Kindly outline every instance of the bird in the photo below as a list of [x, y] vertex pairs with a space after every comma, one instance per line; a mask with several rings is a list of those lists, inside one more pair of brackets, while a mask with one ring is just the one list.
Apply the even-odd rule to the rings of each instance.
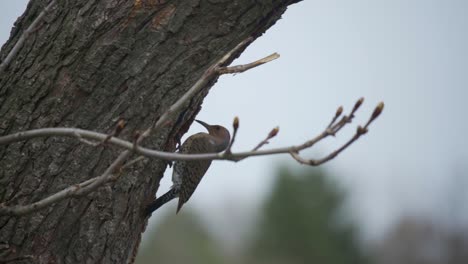
[[[169, 191], [155, 200], [146, 207], [146, 215], [150, 216], [152, 213], [163, 205], [175, 198], [178, 197], [178, 205], [176, 213], [178, 213], [182, 207], [190, 198], [211, 164], [212, 160], [179, 160], [174, 163], [172, 178], [173, 185]], [[190, 136], [184, 142], [179, 149], [179, 153], [187, 154], [216, 153], [226, 150], [230, 142], [230, 133], [225, 127], [218, 125], [211, 125], [199, 120], [194, 120], [207, 129], [208, 133], [201, 132]]]

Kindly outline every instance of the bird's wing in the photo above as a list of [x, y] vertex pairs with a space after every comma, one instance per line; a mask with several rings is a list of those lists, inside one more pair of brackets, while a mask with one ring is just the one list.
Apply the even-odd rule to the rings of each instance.
[[[201, 160], [187, 161], [183, 160], [175, 163], [173, 172], [179, 175], [183, 175], [182, 182], [179, 193], [179, 198], [177, 212], [179, 211], [185, 202], [187, 202], [193, 193], [211, 164], [211, 160]], [[193, 154], [198, 153], [216, 153], [215, 143], [209, 140], [211, 136], [205, 133], [198, 133], [188, 138], [181, 147], [180, 153], [189, 153]]]

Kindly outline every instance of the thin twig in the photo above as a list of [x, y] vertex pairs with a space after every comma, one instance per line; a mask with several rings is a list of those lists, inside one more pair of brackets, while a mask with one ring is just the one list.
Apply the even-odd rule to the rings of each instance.
[[77, 195], [77, 196], [86, 194], [96, 189], [108, 181], [112, 179], [113, 174], [119, 170], [124, 162], [132, 153], [132, 151], [126, 150], [121, 153], [114, 161], [105, 171], [101, 176], [97, 177], [97, 179], [88, 185], [76, 191], [75, 195]]
[[71, 197], [78, 190], [82, 188], [87, 186], [99, 178], [95, 177], [87, 180], [79, 184], [73, 185], [46, 198], [34, 203], [23, 206], [6, 206], [0, 203], [0, 215], [23, 215], [44, 208], [49, 205], [56, 202], [60, 201], [64, 197]]
[[233, 135], [227, 148], [225, 151], [226, 154], [230, 154], [233, 152], [231, 151], [233, 144], [234, 144], [237, 133], [239, 126], [239, 119], [237, 116], [234, 118], [233, 125]]
[[95, 147], [99, 146], [102, 143], [96, 142], [94, 142], [90, 140], [84, 139], [80, 134], [76, 133], [75, 132], [75, 137], [81, 142], [87, 145]]
[[291, 151], [290, 153], [293, 158], [300, 163], [305, 165], [316, 166], [317, 166], [329, 161], [335, 157], [348, 147], [354, 142], [362, 135], [365, 133], [356, 133], [351, 139], [339, 148], [324, 157], [320, 159], [305, 159], [301, 157], [300, 156], [297, 152]]
[[[355, 133], [352, 138], [350, 138], [347, 142], [337, 149], [324, 157], [320, 159], [305, 159], [300, 156], [298, 150], [294, 150], [290, 151], [290, 155], [297, 161], [302, 164], [313, 166], [317, 166], [329, 161], [334, 158], [356, 141], [363, 135], [368, 132], [368, 128], [373, 121], [380, 115], [383, 110], [384, 106], [384, 102], [380, 102], [374, 110], [371, 116], [367, 122], [364, 127], [358, 126]], [[357, 110], [356, 105], [350, 116], [351, 118]], [[362, 104], [361, 98], [358, 102], [359, 104], [357, 107], [358, 109], [361, 103]]]
[[30, 25], [22, 34], [18, 40], [5, 58], [0, 65], [0, 75], [6, 69], [22, 46], [25, 41], [29, 36], [32, 32], [33, 33], [36, 27], [41, 21], [43, 18], [50, 10], [55, 4], [58, 0], [51, 0], [50, 2], [40, 13]]
[[147, 159], [147, 157], [141, 156], [138, 157], [124, 164], [121, 168], [122, 170], [130, 167], [134, 164], [145, 159]]
[[226, 74], [241, 73], [269, 62], [276, 59], [280, 57], [279, 53], [274, 53], [266, 57], [248, 64], [234, 66], [226, 67], [221, 67], [216, 71], [220, 74]]
[[337, 110], [334, 117], [333, 118], [327, 127], [327, 128], [331, 128], [335, 123], [336, 121], [341, 115], [343, 111], [343, 107], [341, 105]]
[[276, 127], [272, 129], [265, 139], [260, 142], [257, 146], [252, 149], [252, 152], [254, 152], [261, 148], [263, 146], [267, 144], [268, 144], [270, 139], [276, 136], [279, 131], [279, 127]]

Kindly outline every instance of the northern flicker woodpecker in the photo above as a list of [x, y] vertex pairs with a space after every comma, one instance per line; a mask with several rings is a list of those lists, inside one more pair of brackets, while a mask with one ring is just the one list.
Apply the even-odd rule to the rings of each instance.
[[[194, 192], [199, 183], [211, 164], [211, 160], [194, 160], [190, 161], [186, 160], [175, 161], [172, 178], [173, 185], [169, 191], [151, 203], [146, 209], [146, 213], [149, 215], [160, 207], [174, 198], [179, 197], [177, 211], [178, 213], [184, 203], [186, 203]], [[189, 154], [210, 153], [215, 153], [223, 151], [228, 147], [230, 140], [230, 134], [228, 130], [222, 126], [216, 125], [211, 125], [199, 120], [194, 120], [203, 125], [208, 131], [208, 133], [201, 132], [190, 136], [180, 147], [179, 153]]]

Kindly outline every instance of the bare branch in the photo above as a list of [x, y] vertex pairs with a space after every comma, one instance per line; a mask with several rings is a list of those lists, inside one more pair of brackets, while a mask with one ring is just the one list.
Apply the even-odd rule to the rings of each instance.
[[112, 180], [112, 175], [121, 165], [124, 161], [132, 152], [128, 151], [128, 150], [121, 153], [117, 159], [109, 166], [103, 174], [99, 176], [85, 181], [79, 184], [76, 184], [64, 189], [37, 202], [32, 203], [27, 205], [23, 205], [11, 206], [0, 205], [0, 215], [14, 215], [18, 216], [27, 214], [41, 209], [67, 198], [79, 196], [87, 194], [96, 189], [108, 181]]
[[248, 64], [234, 66], [226, 67], [221, 67], [216, 71], [220, 74], [226, 74], [241, 73], [261, 65], [267, 63], [280, 57], [281, 56], [277, 53], [273, 53], [273, 54], [261, 59]]
[[[84, 195], [96, 189], [106, 183], [117, 178], [123, 168], [122, 165], [128, 157], [135, 152], [141, 153], [143, 149], [139, 147], [139, 143], [145, 138], [154, 130], [158, 131], [168, 122], [172, 119], [177, 112], [183, 108], [190, 98], [206, 85], [210, 79], [222, 74], [219, 71], [220, 67], [235, 56], [235, 53], [252, 41], [253, 37], [250, 37], [240, 43], [206, 71], [196, 83], [151, 126], [142, 133], [135, 133], [133, 144], [116, 138], [125, 126], [123, 119], [119, 121], [113, 133], [109, 135], [88, 131], [76, 129], [58, 128], [31, 130], [32, 131], [22, 132], [0, 138], [0, 145], [31, 138], [39, 136], [47, 136], [60, 134], [63, 136], [70, 136], [77, 137], [80, 141], [92, 145], [96, 145], [85, 138], [100, 139], [102, 145], [110, 142], [127, 149], [120, 154], [102, 175], [72, 186], [32, 204], [21, 206], [16, 206], [8, 207], [0, 204], [0, 215], [23, 215], [40, 209], [69, 197]], [[242, 71], [244, 71], [264, 63], [273, 59], [266, 57], [263, 62], [257, 62], [255, 66], [249, 66]], [[47, 10], [56, 1], [53, 0], [45, 10]], [[159, 152], [164, 156], [171, 153]], [[137, 161], [132, 160], [127, 166]], [[165, 159], [171, 159], [167, 155]], [[118, 169], [119, 174], [115, 174]]]
[[36, 28], [42, 20], [45, 15], [51, 10], [52, 6], [54, 6], [57, 1], [58, 0], [51, 0], [50, 2], [41, 12], [30, 25], [22, 34], [14, 46], [0, 65], [0, 75], [6, 69], [22, 46], [25, 41], [29, 36]]
[[[298, 151], [292, 150], [290, 153], [293, 158], [300, 163], [306, 165], [317, 166], [329, 161], [334, 158], [343, 151], [347, 148], [362, 136], [368, 132], [368, 128], [373, 121], [380, 115], [384, 107], [384, 103], [380, 102], [374, 110], [371, 116], [364, 127], [358, 126], [355, 133], [353, 137], [351, 138], [344, 144], [339, 148], [324, 157], [320, 159], [305, 159], [300, 156]], [[357, 103], [350, 116], [352, 117], [353, 115], [362, 103], [362, 97]]]
[[[113, 137], [108, 142], [108, 144], [120, 147], [129, 150], [133, 150], [140, 155], [155, 158], [167, 160], [201, 160], [205, 159], [238, 161], [241, 159], [252, 156], [258, 156], [289, 153], [292, 151], [297, 152], [311, 147], [326, 137], [333, 135], [346, 125], [352, 121], [353, 116], [345, 116], [336, 124], [329, 128], [328, 127], [321, 133], [315, 137], [307, 141], [302, 144], [293, 146], [266, 150], [259, 150], [258, 145], [251, 151], [231, 153], [193, 154], [186, 154], [167, 152], [150, 149], [139, 146], [135, 148], [134, 143]], [[3, 145], [38, 137], [62, 136], [71, 137], [78, 137], [99, 141], [104, 139], [108, 136], [105, 134], [86, 130], [70, 128], [45, 128], [16, 133], [11, 135], [0, 137], [0, 145]], [[380, 103], [377, 107], [381, 113], [383, 107], [383, 103]], [[270, 139], [270, 137], [276, 129], [273, 129], [264, 141]], [[364, 127], [366, 129], [370, 125], [369, 121], [376, 119], [372, 117]], [[259, 145], [263, 146], [262, 141]]]
[[[102, 185], [117, 178], [116, 173], [136, 162], [140, 161], [144, 157], [139, 157], [122, 166], [123, 163], [134, 151], [143, 156], [151, 157], [168, 160], [198, 160], [202, 159], [238, 161], [251, 156], [257, 156], [289, 153], [294, 159], [300, 163], [315, 166], [322, 164], [332, 159], [348, 147], [368, 131], [368, 126], [382, 113], [384, 106], [383, 102], [379, 103], [364, 127], [358, 126], [355, 135], [347, 142], [339, 148], [323, 158], [317, 160], [311, 159], [305, 159], [299, 156], [299, 152], [314, 145], [318, 142], [327, 137], [333, 135], [346, 125], [351, 122], [357, 109], [356, 106], [362, 104], [361, 98], [348, 116], [344, 116], [338, 123], [329, 125], [324, 131], [314, 138], [300, 145], [260, 151], [259, 148], [268, 143], [268, 140], [276, 136], [278, 132], [278, 128], [272, 129], [266, 138], [255, 147], [252, 151], [236, 153], [231, 153], [230, 148], [234, 142], [235, 136], [238, 129], [238, 119], [236, 118], [233, 123], [234, 131], [233, 138], [230, 143], [230, 147], [224, 153], [212, 154], [185, 154], [165, 152], [150, 149], [137, 146], [133, 143], [113, 137], [108, 140], [108, 143], [114, 145], [127, 149], [110, 165], [102, 175], [72, 186], [39, 201], [28, 205], [20, 206], [14, 206], [8, 207], [0, 204], [0, 215], [23, 215], [38, 210], [68, 197], [84, 195], [96, 189]], [[0, 145], [3, 145], [15, 142], [43, 136], [63, 136], [85, 138], [96, 140], [101, 140], [106, 139], [109, 135], [85, 130], [69, 128], [46, 128], [22, 132], [2, 137], [0, 137]], [[332, 120], [336, 120], [337, 116], [341, 115], [340, 107]], [[138, 136], [135, 141], [140, 137]]]
[[191, 98], [207, 84], [209, 80], [217, 75], [221, 75], [218, 72], [218, 68], [225, 63], [234, 56], [237, 51], [246, 46], [254, 39], [250, 37], [239, 43], [234, 49], [233, 49], [225, 55], [216, 63], [205, 71], [204, 73], [191, 88], [158, 119], [156, 123], [145, 131], [139, 139], [137, 143], [138, 144], [154, 130], [158, 131], [180, 111]]
[[291, 151], [290, 153], [293, 158], [297, 161], [302, 164], [314, 166], [317, 166], [329, 161], [334, 158], [340, 153], [348, 147], [362, 135], [366, 133], [359, 129], [362, 127], [358, 127], [357, 131], [362, 131], [360, 132], [356, 132], [354, 136], [347, 142], [342, 146], [336, 150], [332, 152], [326, 156], [320, 159], [314, 160], [316, 159], [305, 159], [299, 156], [298, 152]]

